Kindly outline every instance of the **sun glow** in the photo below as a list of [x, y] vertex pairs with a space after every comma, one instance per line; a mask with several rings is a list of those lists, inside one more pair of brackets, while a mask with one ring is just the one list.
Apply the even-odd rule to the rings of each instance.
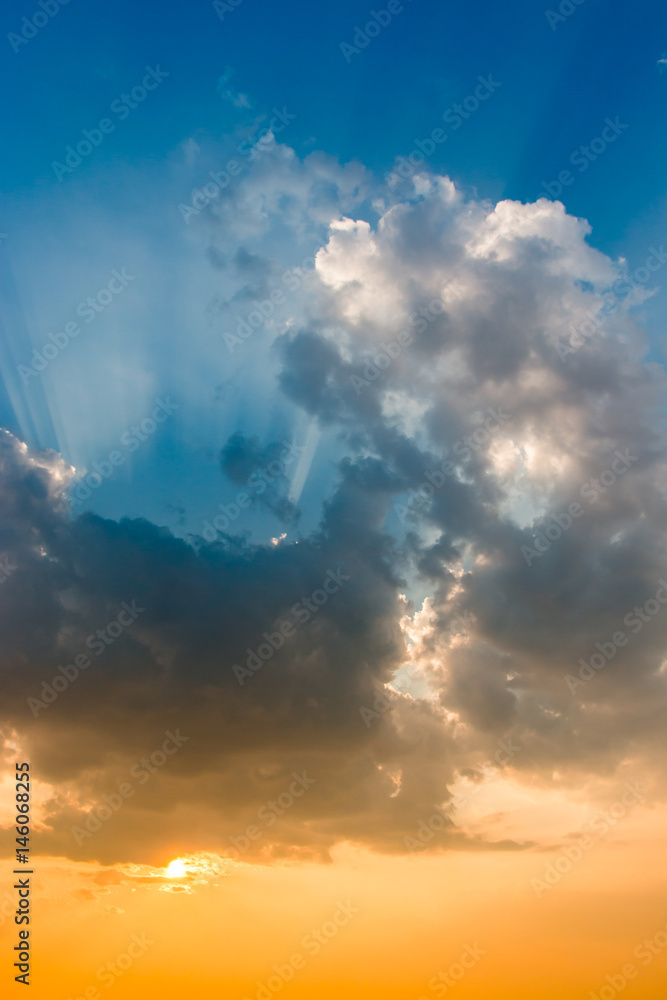
[[179, 859], [174, 859], [168, 866], [166, 870], [167, 875], [172, 878], [184, 878], [187, 874], [187, 869], [185, 863]]

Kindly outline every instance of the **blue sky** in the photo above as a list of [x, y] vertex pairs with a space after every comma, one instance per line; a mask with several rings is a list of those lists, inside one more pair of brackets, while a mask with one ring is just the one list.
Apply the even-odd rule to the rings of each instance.
[[[398, 156], [406, 156], [442, 122], [444, 113], [473, 93], [481, 76], [501, 84], [428, 158], [428, 170], [449, 175], [471, 197], [532, 201], [569, 166], [571, 153], [600, 135], [609, 117], [628, 127], [560, 194], [569, 213], [589, 220], [591, 244], [637, 268], [665, 231], [664, 169], [667, 138], [655, 125], [664, 107], [667, 81], [659, 63], [667, 37], [667, 13], [660, 3], [643, 3], [631, 17], [625, 7], [587, 0], [556, 20], [542, 4], [451, 6], [409, 0], [358, 53], [343, 49], [372, 18], [368, 5], [350, 0], [322, 6], [244, 0], [220, 16], [212, 3], [84, 5], [72, 0], [25, 44], [7, 41], [1, 84], [15, 96], [4, 115], [12, 155], [2, 158], [4, 283], [8, 290], [5, 320], [14, 353], [4, 376], [16, 384], [15, 365], [69, 319], [80, 301], [105, 286], [114, 267], [142, 272], [90, 327], [91, 334], [66, 367], [2, 394], [1, 421], [38, 445], [55, 447], [78, 468], [103, 459], [140, 414], [131, 402], [171, 393], [182, 409], [90, 499], [90, 507], [108, 515], [146, 514], [171, 525], [195, 531], [227, 485], [218, 481], [217, 449], [237, 429], [266, 438], [274, 423], [285, 436], [308, 435], [309, 421], [289, 408], [269, 378], [259, 387], [221, 390], [207, 384], [211, 361], [189, 357], [185, 372], [179, 350], [194, 311], [201, 321], [202, 301], [189, 302], [197, 276], [178, 286], [191, 246], [177, 206], [188, 202], [191, 188], [228, 160], [240, 140], [271, 119], [274, 107], [294, 117], [278, 138], [303, 158], [317, 149], [344, 163], [356, 160], [381, 182]], [[264, 248], [267, 256], [293, 267], [325, 242], [325, 232], [315, 225], [308, 235], [273, 233]], [[113, 131], [70, 173], [58, 180], [52, 164], [63, 161], [66, 148], [111, 113]], [[305, 523], [315, 524], [331, 481], [330, 463], [319, 447], [304, 487]], [[122, 119], [108, 109], [141, 81], [149, 65], [169, 75]], [[661, 292], [644, 305], [646, 326], [653, 336], [652, 357], [660, 358], [665, 306]], [[134, 328], [114, 361], [107, 342], [124, 323]], [[20, 31], [24, 7], [3, 13], [4, 34]], [[223, 349], [216, 385], [236, 376], [232, 357]], [[196, 142], [203, 167], [183, 168]], [[201, 406], [201, 392], [219, 393], [210, 407]], [[214, 287], [202, 279], [207, 305], [211, 309]], [[362, 209], [363, 218], [374, 219], [372, 199]], [[260, 532], [272, 531], [260, 517]]]
[[[608, 244], [623, 237], [628, 221], [660, 201], [665, 137], [653, 127], [664, 101], [664, 87], [656, 77], [667, 17], [661, 3], [643, 3], [632, 18], [613, 5], [587, 0], [552, 31], [542, 3], [526, 2], [503, 8], [484, 2], [471, 9], [410, 0], [371, 43], [347, 62], [339, 45], [353, 40], [355, 27], [369, 21], [369, 7], [351, 1], [319, 6], [245, 0], [220, 20], [211, 3], [84, 6], [72, 0], [34, 38], [3, 60], [3, 86], [15, 96], [5, 119], [16, 146], [2, 164], [2, 184], [22, 193], [52, 181], [50, 163], [76, 133], [102, 117], [111, 100], [136, 82], [146, 63], [160, 63], [170, 74], [169, 82], [140, 116], [128, 121], [95, 157], [98, 165], [126, 158], [136, 163], [163, 159], [181, 140], [201, 131], [220, 135], [234, 120], [215, 92], [218, 78], [230, 66], [235, 70], [234, 83], [261, 113], [282, 102], [297, 115], [289, 136], [297, 151], [314, 145], [343, 160], [359, 158], [372, 170], [386, 170], [395, 156], [437, 125], [445, 109], [473, 89], [478, 74], [492, 73], [503, 85], [495, 100], [453, 142], [439, 151], [432, 163], [486, 195], [528, 199], [559, 170], [573, 149], [597, 135], [606, 116], [619, 114], [632, 126], [632, 139], [573, 189], [568, 209], [587, 216]], [[20, 28], [20, 12], [31, 13], [27, 3], [21, 11], [4, 13], [4, 34]], [[625, 180], [631, 164], [637, 171], [632, 186]]]
[[[665, 139], [667, 15], [664, 5], [585, 2], [450, 5], [408, 0], [375, 8], [350, 0], [324, 5], [238, 0], [220, 17], [215, 3], [57, 4], [26, 1], [3, 14], [6, 155], [0, 163], [3, 198], [0, 225], [0, 556], [17, 567], [2, 584], [0, 631], [16, 675], [5, 722], [19, 733], [34, 726], [53, 782], [74, 780], [89, 763], [77, 740], [111, 762], [114, 745], [138, 753], [150, 713], [157, 733], [180, 723], [198, 733], [198, 774], [220, 773], [215, 810], [234, 805], [234, 790], [280, 760], [290, 774], [294, 746], [306, 746], [324, 775], [312, 805], [317, 850], [354, 839], [394, 851], [460, 775], [493, 759], [501, 735], [528, 749], [515, 764], [532, 786], [561, 774], [577, 795], [585, 780], [620, 773], [630, 757], [642, 776], [664, 773], [665, 618], [642, 631], [630, 651], [574, 697], [563, 678], [656, 593], [667, 556], [664, 326], [667, 309]], [[128, 599], [145, 608], [138, 626], [45, 724], [26, 709], [26, 699]], [[246, 686], [232, 670], [317, 592], [325, 601], [288, 643], [271, 646], [271, 666]], [[397, 673], [414, 685], [410, 696], [397, 692], [375, 730], [360, 724], [360, 709], [388, 690]], [[49, 845], [61, 853], [69, 820], [61, 813]], [[344, 574], [337, 591], [322, 590], [331, 572]], [[134, 849], [130, 809], [122, 838]]]

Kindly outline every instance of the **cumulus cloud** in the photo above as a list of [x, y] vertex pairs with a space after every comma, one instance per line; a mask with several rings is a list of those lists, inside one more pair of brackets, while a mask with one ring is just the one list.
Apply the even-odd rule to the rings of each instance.
[[[238, 182], [209, 205], [189, 236], [224, 287], [224, 302], [252, 300], [278, 281], [277, 234], [288, 232], [294, 247], [319, 245], [314, 268], [300, 274], [246, 356], [269, 364], [282, 405], [297, 421], [301, 412], [328, 431], [330, 472], [316, 529], [281, 545], [251, 541], [240, 531], [212, 544], [182, 539], [147, 521], [68, 516], [64, 499], [68, 470], [55, 455], [34, 455], [10, 435], [3, 435], [0, 490], [4, 547], [18, 565], [1, 594], [4, 726], [20, 734], [41, 777], [57, 789], [46, 810], [45, 850], [111, 862], [137, 856], [137, 832], [146, 855], [169, 844], [218, 853], [304, 769], [316, 781], [249, 851], [249, 857], [320, 856], [344, 839], [399, 852], [419, 821], [449, 801], [453, 780], [489, 761], [500, 737], [512, 737], [523, 749], [510, 763], [521, 781], [571, 783], [620, 773], [630, 758], [652, 773], [664, 751], [665, 672], [663, 666], [667, 612], [645, 613], [640, 629], [623, 619], [655, 595], [665, 564], [665, 434], [658, 415], [664, 391], [663, 369], [644, 360], [645, 348], [630, 295], [572, 349], [571, 334], [600, 312], [626, 268], [589, 245], [590, 227], [553, 202], [491, 204], [466, 198], [449, 179], [423, 174], [399, 186], [377, 186], [360, 164], [341, 166], [318, 153], [301, 161], [290, 148], [271, 142]], [[94, 836], [75, 846], [70, 829], [175, 727], [190, 739]], [[132, 600], [145, 610], [50, 706], [34, 717], [25, 702]], [[274, 459], [277, 448], [239, 430], [220, 444], [221, 470], [237, 484]], [[584, 684], [566, 683], [613, 633], [623, 629], [629, 640]], [[284, 521], [295, 516], [284, 476], [263, 501]], [[484, 846], [452, 826], [433, 846]], [[388, 687], [398, 671], [413, 678], [412, 694]], [[326, 594], [324, 584], [335, 577], [340, 586]]]

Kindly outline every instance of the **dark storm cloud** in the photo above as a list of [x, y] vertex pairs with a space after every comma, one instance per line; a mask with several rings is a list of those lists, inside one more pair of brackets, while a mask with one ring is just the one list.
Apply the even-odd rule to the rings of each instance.
[[[396, 699], [407, 728], [414, 709], [432, 730], [437, 763], [415, 749], [387, 712], [371, 730], [360, 715], [400, 662], [401, 646], [395, 623], [398, 613], [394, 542], [380, 530], [386, 505], [366, 488], [368, 475], [347, 470], [315, 536], [293, 545], [250, 546], [239, 540], [195, 548], [144, 520], [112, 522], [90, 514], [71, 521], [60, 498], [66, 472], [54, 456], [31, 456], [9, 435], [3, 437], [3, 520], [6, 540], [19, 569], [4, 584], [2, 605], [4, 725], [22, 735], [36, 774], [60, 790], [48, 807], [52, 832], [42, 834], [43, 849], [78, 857], [137, 858], [136, 833], [141, 828], [144, 857], [171, 838], [188, 835], [187, 810], [202, 810], [208, 821], [198, 840], [224, 854], [230, 836], [247, 826], [261, 802], [280, 792], [292, 773], [306, 771], [317, 781], [272, 839], [278, 851], [294, 847], [325, 853], [339, 839], [353, 837], [386, 849], [399, 849], [416, 816], [447, 796], [447, 736], [433, 711]], [[187, 736], [182, 747], [95, 836], [75, 845], [70, 828], [86, 819], [79, 805], [115, 793], [133, 765], [161, 747], [166, 730]], [[90, 640], [117, 618], [124, 605], [136, 609], [136, 619], [97, 656]], [[52, 701], [45, 686], [83, 652], [91, 661]], [[392, 770], [406, 753], [412, 761], [400, 801], [393, 800]], [[280, 645], [257, 671], [236, 672], [262, 644]], [[279, 643], [280, 625], [291, 623], [290, 635]]]
[[[265, 848], [276, 857], [302, 850], [323, 857], [338, 840], [354, 840], [382, 850], [401, 850], [419, 822], [448, 800], [457, 773], [478, 773], [504, 736], [523, 748], [509, 765], [534, 785], [612, 775], [631, 757], [646, 774], [660, 767], [664, 751], [666, 609], [654, 599], [665, 570], [665, 437], [659, 414], [666, 384], [661, 369], [643, 361], [643, 339], [625, 309], [570, 354], [561, 345], [601, 304], [623, 267], [587, 245], [588, 226], [544, 199], [533, 205], [466, 201], [446, 178], [418, 177], [408, 194], [379, 188], [367, 220], [358, 218], [371, 185], [363, 169], [274, 147], [211, 209], [208, 235], [246, 289], [262, 274], [262, 244], [284, 230], [322, 239], [316, 271], [301, 283], [273, 328], [282, 397], [334, 436], [341, 450], [316, 531], [291, 543], [250, 545], [242, 536], [189, 544], [145, 520], [69, 519], [62, 497], [69, 473], [54, 455], [32, 455], [10, 436], [3, 437], [0, 497], [5, 549], [18, 568], [1, 584], [4, 725], [21, 736], [41, 776], [55, 785], [44, 849], [113, 861], [174, 844], [224, 853], [229, 838], [251, 823], [259, 807], [305, 769], [316, 781], [273, 828]], [[189, 740], [94, 836], [75, 847], [70, 826], [85, 819], [84, 806], [117, 789], [132, 766], [178, 728]], [[117, 617], [124, 602], [136, 602], [142, 613], [35, 719], [25, 702]], [[221, 452], [222, 471], [238, 484], [272, 461], [276, 447], [236, 433]], [[384, 687], [403, 666], [430, 687], [430, 698], [399, 694]], [[584, 681], [578, 672], [620, 629], [628, 640]], [[291, 512], [285, 476], [268, 497], [281, 517]], [[439, 845], [479, 847], [479, 843], [448, 829]], [[435, 301], [443, 306], [436, 318], [417, 313]]]

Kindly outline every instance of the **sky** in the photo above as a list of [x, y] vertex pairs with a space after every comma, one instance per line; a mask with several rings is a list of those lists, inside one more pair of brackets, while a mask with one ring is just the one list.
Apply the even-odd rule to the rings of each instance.
[[665, 298], [667, 30], [665, 5], [584, 2], [452, 5], [396, 0], [373, 8], [354, 0], [320, 6], [250, 0], [133, 5], [28, 0], [3, 15], [6, 156], [0, 161], [0, 813], [2, 974], [15, 992], [16, 907], [16, 763], [30, 764], [30, 983], [38, 997], [97, 1000], [98, 996], [266, 1000], [272, 997], [465, 998], [662, 998], [667, 945], [664, 874], [667, 581]]

